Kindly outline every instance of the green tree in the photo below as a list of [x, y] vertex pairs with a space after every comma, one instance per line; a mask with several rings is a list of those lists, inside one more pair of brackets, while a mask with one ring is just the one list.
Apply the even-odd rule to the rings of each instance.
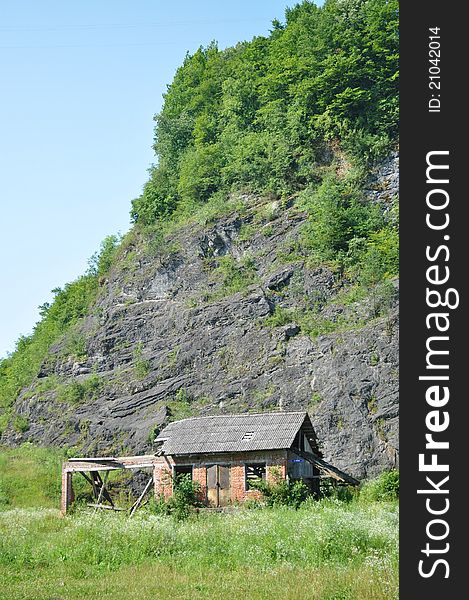
[[214, 43], [187, 56], [167, 91], [162, 111], [156, 116], [155, 141], [154, 145], [157, 161], [141, 196], [133, 202], [132, 219], [145, 225], [167, 218], [175, 211], [190, 211], [217, 192], [235, 187], [255, 192], [290, 193], [318, 180], [316, 165], [322, 160], [327, 140], [342, 143], [357, 161], [368, 162], [386, 149], [398, 133], [398, 5], [396, 0], [327, 0], [322, 8], [306, 0], [286, 10], [285, 25], [275, 20], [270, 35], [220, 51]]

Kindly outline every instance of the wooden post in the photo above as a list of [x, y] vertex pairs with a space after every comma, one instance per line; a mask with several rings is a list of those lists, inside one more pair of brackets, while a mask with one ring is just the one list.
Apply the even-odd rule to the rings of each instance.
[[[107, 479], [109, 475], [109, 471], [105, 471], [104, 478], [105, 479], [101, 480], [101, 486], [97, 500], [96, 509], [95, 507], [95, 512], [97, 511], [99, 506], [100, 506], [101, 500], [104, 492], [107, 491], [105, 486], [106, 486]], [[99, 479], [101, 479], [99, 475], [99, 472], [98, 475]]]
[[62, 479], [61, 502], [61, 512], [62, 516], [65, 516], [73, 500], [72, 476], [72, 472], [69, 471], [63, 468], [62, 471]]
[[141, 494], [137, 500], [132, 506], [130, 510], [129, 516], [132, 517], [133, 515], [140, 505], [144, 497], [147, 493], [149, 489], [153, 482], [153, 476], [150, 478]]

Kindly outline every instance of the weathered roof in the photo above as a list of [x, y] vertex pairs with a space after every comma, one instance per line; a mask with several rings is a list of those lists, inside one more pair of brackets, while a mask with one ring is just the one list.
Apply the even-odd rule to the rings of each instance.
[[313, 438], [315, 438], [310, 420], [306, 412], [278, 412], [272, 413], [223, 415], [191, 418], [171, 423], [159, 434], [155, 441], [163, 441], [162, 452], [167, 455], [194, 454], [283, 449], [289, 449], [292, 445], [296, 435], [306, 420]]

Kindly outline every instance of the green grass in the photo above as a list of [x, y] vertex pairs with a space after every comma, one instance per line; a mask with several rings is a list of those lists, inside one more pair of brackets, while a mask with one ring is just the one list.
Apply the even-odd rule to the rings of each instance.
[[[92, 513], [80, 505], [67, 518], [61, 518], [58, 510], [60, 494], [60, 466], [67, 453], [64, 449], [44, 449], [25, 444], [17, 449], [2, 449], [0, 453], [0, 598], [7, 597], [13, 600], [95, 600], [212, 599], [231, 597], [235, 599], [394, 600], [398, 598], [398, 506], [394, 499], [398, 485], [397, 474], [392, 472], [369, 484], [349, 502], [332, 499], [308, 501], [298, 510], [281, 507], [239, 511], [227, 514], [197, 514], [183, 522], [143, 510], [130, 519], [123, 513]], [[73, 483], [78, 496], [82, 496], [86, 484], [76, 477]]]
[[[35, 446], [27, 442], [19, 447], [13, 448], [0, 447], [0, 511], [16, 508], [25, 509], [36, 508], [40, 509], [49, 508], [58, 508], [60, 504], [61, 486], [61, 470], [62, 464], [70, 455], [77, 456], [78, 449], [52, 448], [43, 448]], [[108, 484], [112, 489], [113, 496], [118, 498], [119, 504], [126, 505], [133, 502], [129, 497], [125, 484], [128, 473], [116, 471], [110, 474]], [[91, 489], [84, 479], [77, 475], [73, 479], [75, 495], [79, 501], [91, 500]], [[87, 422], [82, 422], [84, 429]]]
[[0, 454], [0, 510], [11, 507], [25, 508], [36, 507], [57, 507], [60, 496], [61, 476], [61, 465], [66, 453], [61, 449], [39, 448], [29, 444], [25, 444], [20, 447], [11, 449], [2, 448]]
[[0, 592], [5, 591], [12, 600], [164, 600], [172, 599], [185, 600], [224, 600], [228, 597], [238, 600], [392, 600], [398, 596], [394, 591], [397, 585], [394, 578], [365, 567], [356, 569], [314, 568], [297, 568], [281, 567], [272, 571], [260, 572], [256, 569], [248, 568], [242, 570], [218, 572], [214, 569], [201, 568], [195, 565], [189, 570], [181, 571], [179, 567], [149, 562], [138, 566], [124, 567], [117, 572], [92, 574], [88, 571], [71, 573], [57, 570], [53, 574], [47, 571], [35, 572], [33, 579], [23, 580], [23, 571], [0, 583]]
[[131, 520], [119, 514], [87, 514], [82, 511], [64, 519], [52, 509], [13, 510], [0, 513], [0, 594], [13, 599], [94, 598], [167, 598], [221, 598], [223, 590], [235, 598], [249, 598], [376, 599], [391, 600], [397, 597], [397, 509], [394, 503], [348, 504], [330, 500], [310, 504], [298, 511], [286, 509], [241, 510], [237, 513], [201, 515], [181, 524], [171, 518], [142, 513]]
[[59, 402], [65, 402], [76, 405], [85, 402], [90, 402], [97, 399], [103, 388], [103, 382], [101, 377], [96, 373], [94, 373], [81, 381], [76, 381], [76, 380], [58, 387], [58, 391], [57, 398]]
[[359, 329], [365, 324], [364, 321], [357, 318], [347, 317], [343, 315], [339, 315], [333, 320], [323, 317], [317, 310], [290, 308], [284, 308], [277, 304], [273, 313], [262, 321], [262, 324], [272, 327], [278, 327], [294, 322], [299, 325], [302, 332], [313, 339], [321, 335], [343, 332], [355, 329]]
[[249, 286], [257, 281], [256, 267], [252, 257], [245, 257], [238, 261], [230, 255], [219, 257], [218, 264], [212, 273], [214, 281], [221, 281], [221, 287], [210, 296], [209, 301], [214, 301], [231, 295], [240, 292], [245, 291]]

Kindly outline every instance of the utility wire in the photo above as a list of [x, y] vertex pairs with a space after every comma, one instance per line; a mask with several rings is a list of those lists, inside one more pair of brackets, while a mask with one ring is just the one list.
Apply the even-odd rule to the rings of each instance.
[[[178, 40], [170, 40], [172, 41], [152, 42], [126, 43], [94, 44], [78, 44], [74, 45], [70, 44], [64, 45], [40, 45], [22, 46], [18, 45], [12, 46], [0, 46], [0, 49], [44, 49], [67, 48], [101, 48], [122, 47], [145, 46], [153, 46], [176, 45], [180, 43]], [[196, 44], [200, 45], [200, 41], [193, 41], [185, 40], [184, 44]]]
[[29, 32], [58, 31], [67, 29], [127, 29], [143, 27], [163, 27], [165, 28], [173, 26], [192, 26], [212, 24], [223, 24], [253, 22], [265, 22], [265, 19], [258, 18], [256, 19], [235, 19], [203, 20], [177, 21], [124, 24], [114, 24], [110, 23], [96, 24], [70, 25], [65, 25], [50, 27], [42, 27], [28, 26], [20, 27], [13, 25], [9, 26], [5, 25], [0, 26], [0, 31], [11, 32], [20, 31]]

